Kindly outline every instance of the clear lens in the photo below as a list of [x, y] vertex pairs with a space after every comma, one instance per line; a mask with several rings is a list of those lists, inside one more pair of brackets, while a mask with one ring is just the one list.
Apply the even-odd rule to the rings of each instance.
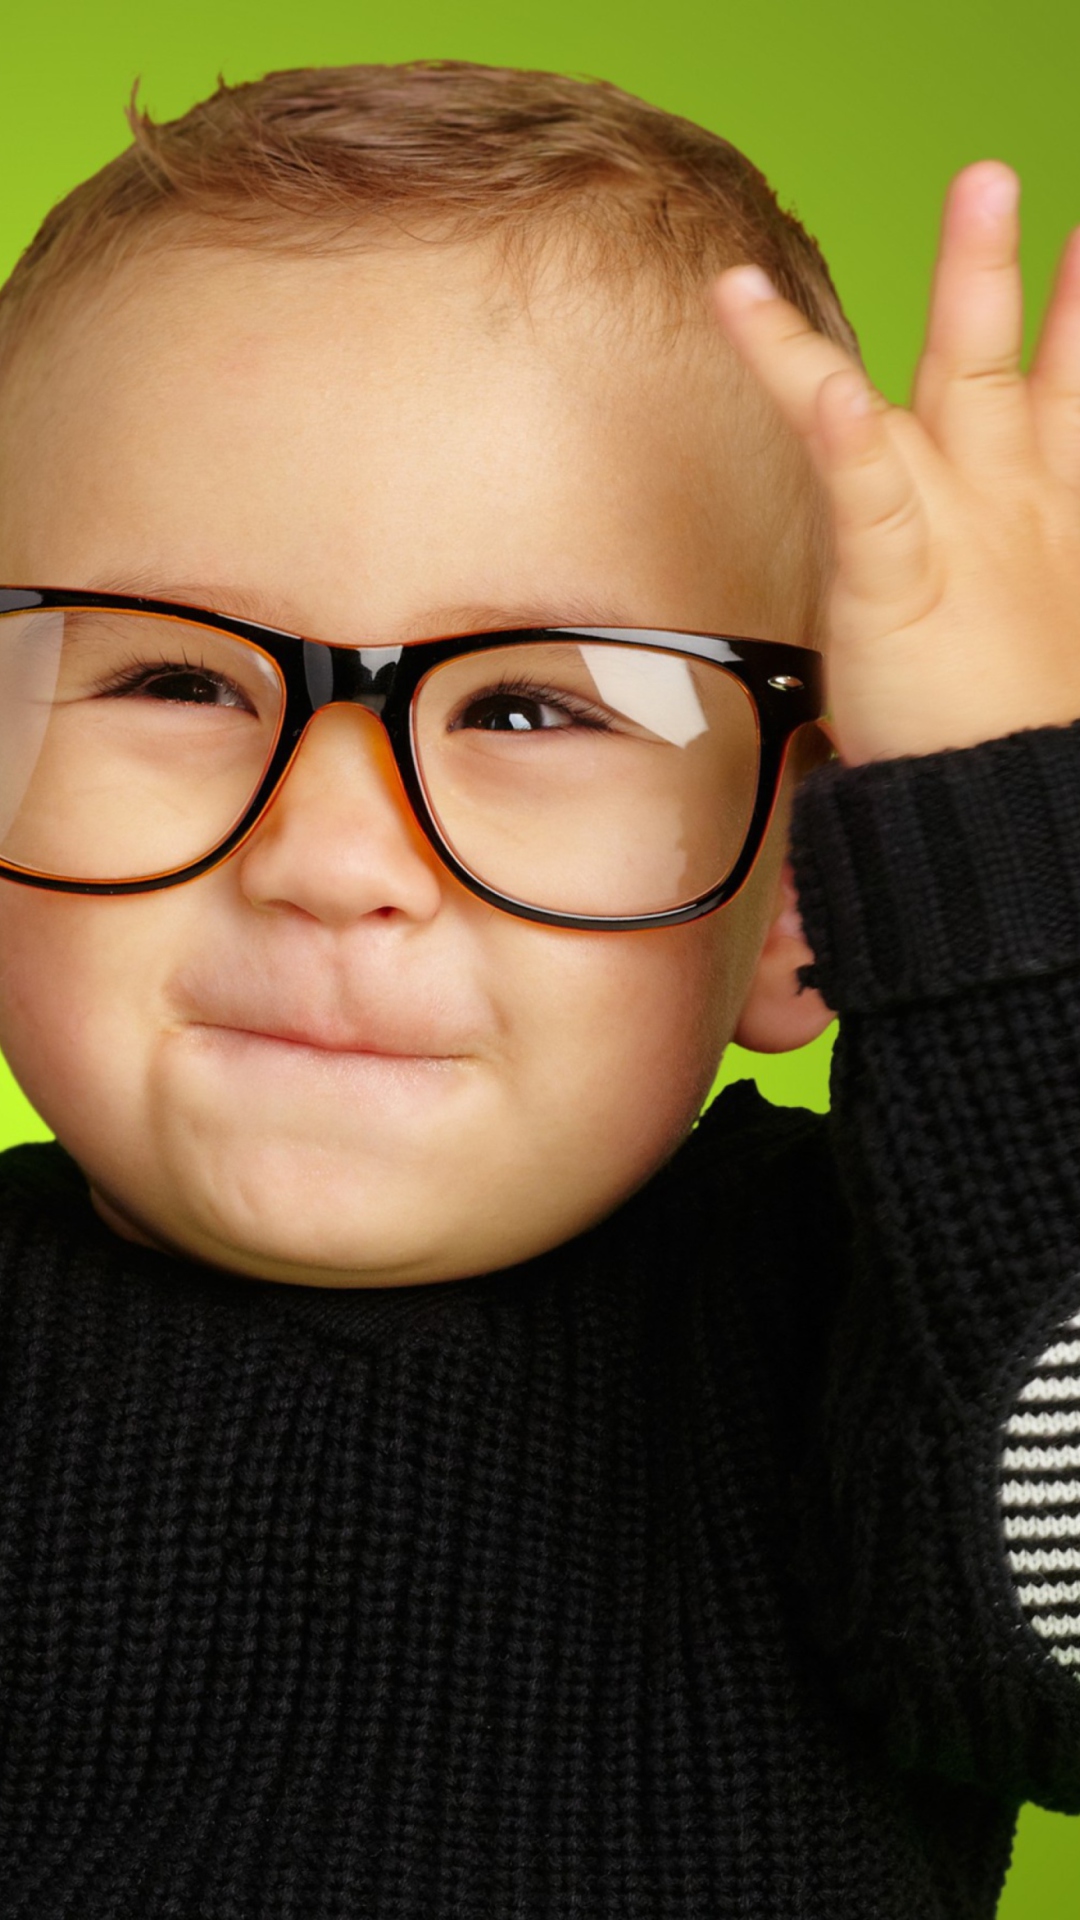
[[756, 793], [760, 749], [755, 708], [743, 685], [721, 666], [641, 645], [570, 639], [538, 641], [451, 659], [428, 674], [417, 693], [413, 719], [417, 764], [432, 813], [450, 849], [473, 876], [525, 905], [589, 916], [631, 916], [675, 909], [710, 891], [729, 875], [746, 840]]
[[221, 842], [246, 811], [264, 776], [281, 724], [285, 692], [276, 665], [258, 649], [228, 635], [172, 617], [91, 608], [44, 609], [0, 615], [0, 857], [48, 877], [110, 882], [153, 877], [195, 862]]

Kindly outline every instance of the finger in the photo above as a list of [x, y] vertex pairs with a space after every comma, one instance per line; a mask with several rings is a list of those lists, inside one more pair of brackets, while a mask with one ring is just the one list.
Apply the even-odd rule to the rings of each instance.
[[929, 526], [917, 475], [900, 442], [903, 436], [917, 457], [924, 444], [921, 434], [897, 434], [898, 425], [910, 430], [912, 422], [875, 395], [861, 375], [847, 370], [832, 374], [821, 387], [817, 410], [818, 459], [832, 500], [838, 567], [837, 584], [843, 594], [889, 614], [891, 623], [908, 621], [923, 611], [933, 584], [929, 579]]
[[1075, 229], [1066, 245], [1030, 374], [1030, 389], [1036, 436], [1043, 457], [1052, 473], [1069, 485], [1080, 488], [1080, 228]]
[[916, 379], [914, 409], [946, 454], [969, 469], [984, 470], [987, 462], [1014, 463], [1034, 453], [1034, 438], [1029, 402], [1020, 366], [1023, 316], [1019, 258], [1019, 182], [1011, 169], [994, 160], [968, 167], [954, 179], [947, 197], [925, 346]]
[[888, 405], [873, 389], [860, 366], [840, 347], [817, 333], [799, 311], [780, 298], [759, 268], [741, 267], [722, 274], [715, 288], [716, 304], [729, 336], [803, 440], [829, 492], [844, 588], [859, 598], [892, 608], [911, 593], [925, 552], [926, 532], [910, 467], [897, 446], [901, 426], [913, 447], [926, 441], [919, 424]]
[[817, 332], [793, 305], [781, 298], [763, 271], [755, 266], [740, 266], [721, 273], [713, 289], [716, 310], [729, 339], [801, 437], [810, 439], [814, 432], [817, 396], [824, 380], [835, 372], [854, 368], [856, 364], [841, 346]]

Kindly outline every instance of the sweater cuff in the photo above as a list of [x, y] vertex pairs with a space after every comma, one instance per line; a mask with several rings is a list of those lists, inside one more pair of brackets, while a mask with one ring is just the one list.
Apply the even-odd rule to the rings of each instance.
[[1080, 967], [1080, 721], [1068, 726], [1026, 730], [967, 748], [848, 767], [835, 762], [809, 776], [796, 796], [792, 824], [792, 859], [804, 928], [816, 960], [799, 974], [840, 1014], [957, 994], [971, 987]]

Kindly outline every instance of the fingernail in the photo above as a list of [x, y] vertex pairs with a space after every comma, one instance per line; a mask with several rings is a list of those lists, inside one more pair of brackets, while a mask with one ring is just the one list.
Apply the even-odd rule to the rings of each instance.
[[730, 278], [747, 304], [764, 302], [778, 297], [777, 291], [767, 274], [757, 265], [745, 265], [732, 270]]
[[983, 212], [996, 219], [1002, 218], [1014, 211], [1018, 203], [1019, 193], [1019, 182], [1017, 176], [1010, 171], [1002, 170], [994, 173], [983, 183], [980, 196]]

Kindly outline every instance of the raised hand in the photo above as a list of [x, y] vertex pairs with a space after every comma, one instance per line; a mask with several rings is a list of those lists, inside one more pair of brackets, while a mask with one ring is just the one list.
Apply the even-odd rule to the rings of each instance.
[[729, 269], [716, 283], [715, 304], [726, 333], [807, 447], [831, 499], [836, 550], [827, 647], [830, 708], [838, 750], [848, 763], [962, 746], [1024, 728], [1080, 719], [1080, 227], [1067, 243], [1031, 372], [1021, 373], [1022, 307], [1018, 252], [1018, 179], [1006, 166], [986, 160], [957, 175], [947, 196], [927, 332], [910, 410], [889, 405], [843, 349], [819, 335], [754, 266]]

